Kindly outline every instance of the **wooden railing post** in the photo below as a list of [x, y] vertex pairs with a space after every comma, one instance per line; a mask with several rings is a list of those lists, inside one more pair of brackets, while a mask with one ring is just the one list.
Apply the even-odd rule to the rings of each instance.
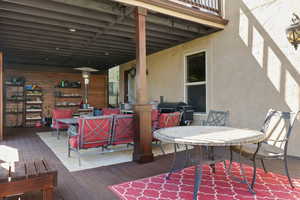
[[148, 104], [147, 78], [146, 71], [147, 71], [146, 64], [146, 20], [147, 10], [143, 8], [137, 7], [136, 10], [136, 81], [136, 103], [137, 103], [134, 107], [137, 118], [137, 133], [135, 137], [134, 145], [133, 160], [142, 163], [149, 162], [153, 161], [152, 146], [151, 116], [152, 106]]
[[4, 73], [3, 58], [3, 54], [4, 53], [0, 52], [0, 141], [2, 141], [4, 136]]

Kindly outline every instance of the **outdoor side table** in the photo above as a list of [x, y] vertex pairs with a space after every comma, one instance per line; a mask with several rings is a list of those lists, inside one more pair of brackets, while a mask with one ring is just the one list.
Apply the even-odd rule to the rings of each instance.
[[61, 118], [63, 119], [58, 119], [55, 121], [69, 125], [74, 125], [78, 124], [78, 118]]
[[[176, 145], [179, 144], [185, 145], [189, 145], [193, 146], [193, 151], [196, 152], [196, 158], [192, 162], [195, 167], [195, 175], [194, 196], [194, 200], [197, 200], [197, 195], [201, 181], [202, 171], [202, 164], [211, 164], [222, 161], [217, 159], [213, 158], [209, 155], [212, 151], [209, 151], [209, 147], [221, 147], [241, 145], [252, 143], [256, 143], [260, 142], [265, 138], [265, 134], [259, 131], [246, 129], [241, 129], [229, 127], [219, 126], [181, 126], [179, 127], [175, 127], [160, 129], [154, 132], [154, 137], [164, 142], [169, 143], [173, 143], [175, 148], [173, 165], [169, 174], [167, 178], [171, 176], [174, 170], [174, 165], [177, 161], [177, 157]], [[249, 183], [245, 180], [249, 190], [250, 192]], [[185, 158], [189, 159], [188, 156]]]
[[5, 163], [1, 163], [0, 168], [0, 199], [9, 196], [16, 195], [28, 192], [42, 190], [43, 194], [43, 200], [53, 200], [53, 191], [57, 184], [57, 171], [52, 168], [45, 160], [38, 160], [34, 161], [27, 162]]

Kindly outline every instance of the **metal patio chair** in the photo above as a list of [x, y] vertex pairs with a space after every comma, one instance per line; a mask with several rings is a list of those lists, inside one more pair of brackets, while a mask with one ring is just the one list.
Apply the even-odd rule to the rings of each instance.
[[[181, 118], [181, 116], [182, 116], [180, 112], [174, 112], [172, 113], [163, 113], [159, 114], [157, 119], [156, 121], [152, 121], [152, 132], [154, 132], [154, 131], [162, 128], [166, 128], [170, 127], [179, 126]], [[158, 139], [153, 138], [153, 141], [158, 142], [158, 144], [163, 154], [164, 156], [165, 154], [165, 152], [162, 146], [161, 141], [157, 140]], [[155, 111], [152, 111], [152, 119], [154, 119], [155, 113], [156, 115]]]
[[75, 151], [78, 156], [79, 166], [81, 165], [80, 150], [85, 149], [100, 147], [104, 148], [111, 144], [112, 133], [113, 127], [113, 123], [114, 115], [105, 115], [107, 116], [87, 117], [80, 117], [78, 120], [78, 131], [74, 133], [74, 131], [69, 131], [68, 148], [68, 157], [70, 157], [70, 151]]
[[260, 160], [265, 173], [268, 173], [265, 165], [264, 160], [280, 159], [284, 161], [285, 172], [288, 178], [291, 187], [294, 188], [294, 186], [290, 177], [288, 169], [287, 152], [289, 139], [292, 131], [293, 126], [299, 112], [297, 113], [276, 111], [274, 110], [269, 110], [261, 130], [263, 132], [266, 134], [265, 140], [259, 143], [239, 146], [235, 146], [231, 147], [230, 156], [230, 167], [232, 162], [232, 153], [233, 151], [238, 153], [242, 156], [252, 160], [253, 164], [253, 177], [251, 187], [253, 190], [256, 179], [256, 159]]
[[52, 113], [52, 121], [51, 128], [55, 129], [57, 134], [57, 139], [59, 139], [60, 135], [60, 130], [67, 130], [69, 126], [67, 124], [61, 123], [56, 120], [66, 118], [72, 118], [73, 116], [73, 110], [69, 109], [54, 109]]
[[[208, 116], [206, 120], [204, 120], [200, 121], [200, 125], [205, 126], [228, 126], [229, 124], [229, 111], [224, 111], [210, 110]], [[211, 159], [214, 160], [214, 154], [215, 148], [213, 147], [208, 147], [210, 151]], [[215, 164], [211, 164], [210, 166], [212, 169], [214, 174], [215, 172]], [[221, 149], [224, 151], [225, 151], [225, 149]], [[225, 162], [224, 160], [224, 164], [226, 164]]]
[[201, 122], [200, 125], [209, 126], [228, 126], [229, 124], [229, 111], [224, 111], [210, 110], [208, 116], [206, 120], [200, 121]]
[[134, 139], [136, 132], [136, 124], [135, 115], [131, 114], [126, 114], [128, 115], [116, 115], [114, 116], [113, 131], [111, 141], [111, 145], [126, 144], [127, 144], [128, 147], [130, 144], [133, 145]]

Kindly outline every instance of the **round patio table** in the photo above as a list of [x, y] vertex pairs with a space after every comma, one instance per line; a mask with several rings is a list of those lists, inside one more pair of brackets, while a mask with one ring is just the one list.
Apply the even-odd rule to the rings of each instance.
[[[192, 161], [195, 166], [195, 174], [194, 195], [194, 199], [197, 200], [197, 195], [201, 181], [202, 171], [202, 164], [213, 164], [217, 162], [224, 161], [224, 158], [220, 159], [215, 159], [214, 155], [211, 155], [212, 151], [214, 147], [221, 147], [241, 145], [260, 142], [264, 140], [265, 134], [262, 132], [254, 130], [234, 128], [230, 127], [218, 126], [182, 126], [178, 127], [165, 128], [161, 129], [154, 132], [154, 136], [155, 138], [167, 143], [174, 143], [174, 149], [175, 147], [173, 165], [169, 174], [167, 177], [168, 179], [174, 171], [177, 155], [176, 145], [179, 144], [185, 145], [189, 145], [193, 146], [193, 151], [196, 151], [197, 159]], [[252, 191], [248, 182], [245, 176], [241, 173], [244, 177], [243, 181], [247, 184], [249, 191]], [[187, 155], [186, 159], [190, 159]], [[188, 147], [185, 151], [188, 152]]]

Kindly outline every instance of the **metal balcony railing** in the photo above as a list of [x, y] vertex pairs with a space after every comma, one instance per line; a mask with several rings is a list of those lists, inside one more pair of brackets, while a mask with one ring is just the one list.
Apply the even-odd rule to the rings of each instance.
[[186, 6], [195, 8], [200, 10], [206, 12], [220, 16], [222, 16], [221, 9], [222, 6], [221, 1], [223, 0], [171, 0], [172, 2], [176, 2]]

